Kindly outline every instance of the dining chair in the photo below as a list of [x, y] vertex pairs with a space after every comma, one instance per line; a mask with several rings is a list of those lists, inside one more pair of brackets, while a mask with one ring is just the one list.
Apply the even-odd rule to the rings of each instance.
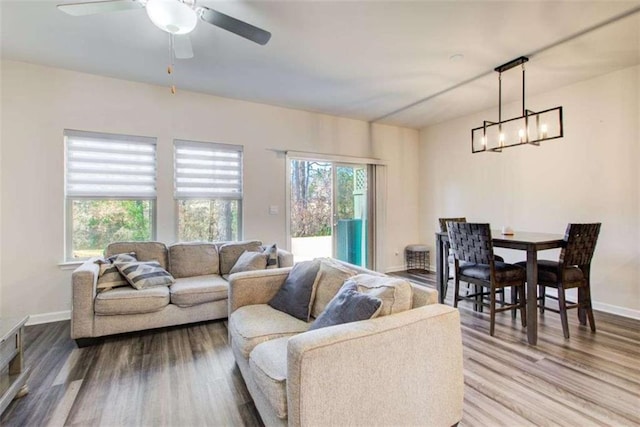
[[[450, 245], [447, 241], [445, 244], [445, 254], [447, 254], [447, 262], [444, 268], [445, 272], [445, 276], [449, 280], [454, 279], [450, 275], [450, 267], [454, 262], [454, 258], [450, 249]], [[438, 218], [441, 232], [448, 233], [447, 222], [460, 222], [467, 223], [466, 217], [458, 217], [454, 218]]]
[[[601, 223], [578, 224], [570, 223], [567, 227], [563, 244], [558, 261], [544, 260], [538, 260], [538, 286], [539, 290], [538, 305], [542, 314], [547, 310], [561, 314], [560, 315], [565, 340], [570, 337], [568, 325], [567, 309], [578, 308], [578, 317], [581, 325], [586, 325], [588, 319], [591, 330], [595, 332], [596, 330], [591, 301], [590, 280], [590, 268], [601, 226]], [[566, 300], [565, 290], [572, 288], [578, 288], [578, 298], [576, 302]], [[558, 300], [558, 310], [547, 306], [545, 302], [547, 298]], [[551, 287], [557, 289], [557, 296], [546, 294], [546, 287]], [[520, 262], [516, 265], [526, 266], [526, 262]]]
[[[495, 260], [490, 225], [481, 223], [450, 222], [447, 224], [449, 240], [454, 256], [455, 280], [454, 307], [457, 307], [458, 301], [468, 300], [489, 308], [490, 312], [490, 335], [494, 336], [495, 326], [495, 315], [499, 312], [520, 310], [522, 327], [526, 327], [525, 269], [519, 266]], [[500, 302], [501, 307], [496, 307], [496, 294], [510, 286], [513, 298], [511, 303]], [[479, 291], [471, 294], [460, 295], [460, 280], [480, 286]], [[484, 300], [484, 296], [489, 296], [489, 303]]]
[[[455, 278], [450, 275], [450, 268], [454, 262], [454, 257], [451, 252], [449, 243], [447, 242], [445, 245], [445, 254], [447, 254], [447, 261], [444, 267], [445, 276], [447, 281]], [[450, 218], [438, 218], [441, 232], [448, 233], [447, 222], [459, 222], [466, 223], [467, 221], [466, 217], [454, 217]], [[504, 262], [504, 259], [498, 255], [493, 255], [496, 261]], [[476, 310], [482, 312], [482, 305], [478, 305], [473, 308]], [[500, 297], [502, 302], [505, 294], [501, 292]], [[476, 285], [474, 293], [478, 293], [478, 289]]]

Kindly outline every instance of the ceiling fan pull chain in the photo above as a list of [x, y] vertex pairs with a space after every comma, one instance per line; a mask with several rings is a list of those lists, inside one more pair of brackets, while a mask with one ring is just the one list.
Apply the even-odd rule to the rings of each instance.
[[170, 82], [171, 84], [170, 89], [172, 94], [176, 94], [176, 89], [175, 87], [173, 74], [174, 60], [174, 35], [170, 33], [170, 64], [167, 69], [167, 72], [170, 76]]

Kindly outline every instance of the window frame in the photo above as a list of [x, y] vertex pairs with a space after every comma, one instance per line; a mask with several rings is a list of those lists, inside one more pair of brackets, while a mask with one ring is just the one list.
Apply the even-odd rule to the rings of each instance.
[[[236, 200], [238, 204], [237, 233], [237, 240], [244, 240], [244, 211], [243, 207], [244, 197], [244, 146], [240, 145], [203, 141], [191, 140], [177, 138], [173, 140], [173, 188], [174, 198], [175, 238], [177, 242], [181, 242], [180, 235], [180, 210], [178, 204], [180, 200]], [[204, 197], [196, 196], [192, 197], [186, 196], [177, 196], [177, 147], [182, 144], [207, 145], [212, 147], [216, 147], [226, 151], [232, 151], [240, 153], [240, 192], [238, 197]]]
[[[138, 200], [150, 202], [150, 240], [157, 240], [157, 178], [158, 174], [157, 145], [157, 138], [153, 137], [144, 137], [129, 135], [100, 132], [84, 131], [65, 129], [63, 133], [64, 151], [64, 251], [64, 263], [84, 262], [91, 257], [73, 258], [73, 202], [80, 200], [106, 200], [115, 201]], [[156, 186], [154, 197], [94, 196], [76, 196], [67, 194], [68, 155], [68, 137], [75, 134], [94, 138], [100, 138], [123, 141], [139, 141], [146, 140], [154, 145], [154, 173], [155, 181], [154, 186]]]

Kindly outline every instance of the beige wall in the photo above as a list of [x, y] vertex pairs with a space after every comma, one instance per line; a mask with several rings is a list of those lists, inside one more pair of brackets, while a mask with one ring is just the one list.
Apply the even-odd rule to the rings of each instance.
[[[294, 150], [364, 157], [379, 157], [388, 163], [389, 191], [395, 202], [417, 205], [416, 186], [401, 196], [398, 187], [417, 177], [417, 162], [401, 163], [417, 154], [418, 132], [385, 126], [373, 129], [374, 150], [371, 143], [369, 126], [366, 122], [181, 91], [172, 97], [167, 88], [5, 60], [2, 64], [2, 122], [0, 160], [1, 209], [0, 277], [3, 315], [55, 313], [39, 319], [55, 318], [70, 308], [70, 270], [63, 270], [57, 265], [63, 260], [64, 188], [63, 132], [64, 128], [158, 137], [158, 171], [158, 184], [158, 240], [170, 243], [175, 240], [175, 213], [172, 184], [172, 139], [177, 138], [237, 144], [245, 146], [245, 166], [244, 237], [286, 245], [285, 202], [285, 157], [275, 150]], [[416, 213], [402, 221], [391, 209], [384, 238], [394, 247], [405, 247], [417, 228]], [[279, 205], [279, 215], [269, 215], [269, 205]], [[385, 265], [396, 265], [397, 259], [385, 260]]]
[[[466, 216], [469, 220], [490, 222], [495, 226], [510, 225], [516, 230], [563, 233], [568, 222], [602, 222], [602, 228], [592, 268], [593, 297], [598, 308], [633, 316], [640, 315], [640, 67], [636, 66], [527, 99], [527, 107], [534, 110], [562, 105], [564, 109], [565, 138], [546, 142], [540, 147], [514, 147], [499, 153], [470, 154], [470, 129], [497, 117], [496, 109], [427, 127], [420, 132], [420, 202], [421, 234], [426, 241], [433, 242], [439, 216]], [[511, 261], [524, 259], [524, 254], [515, 252], [506, 254]], [[549, 251], [540, 257], [557, 258], [557, 251]]]
[[[381, 258], [384, 263], [384, 271], [404, 270], [404, 248], [407, 244], [418, 243], [420, 238], [417, 232], [419, 228], [418, 219], [418, 197], [419, 191], [418, 160], [418, 144], [412, 142], [418, 140], [419, 134], [417, 130], [381, 125], [373, 125], [373, 156], [389, 161], [386, 173], [387, 188], [385, 200], [387, 229], [380, 243]], [[388, 141], [396, 141], [390, 145]]]

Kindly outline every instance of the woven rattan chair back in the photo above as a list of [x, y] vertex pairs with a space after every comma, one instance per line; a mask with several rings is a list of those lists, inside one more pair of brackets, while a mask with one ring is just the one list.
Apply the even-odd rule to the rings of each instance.
[[439, 223], [441, 232], [448, 232], [447, 223], [448, 222], [460, 222], [465, 223], [467, 222], [466, 217], [458, 217], [456, 218], [439, 218]]
[[590, 265], [595, 249], [596, 244], [600, 230], [601, 223], [593, 223], [589, 224], [568, 224], [565, 236], [565, 245], [561, 252], [559, 260], [560, 264], [567, 266], [583, 266]]
[[490, 264], [493, 259], [493, 250], [490, 226], [489, 224], [460, 222], [450, 221], [447, 225], [450, 244], [456, 258], [460, 261], [482, 264]]

